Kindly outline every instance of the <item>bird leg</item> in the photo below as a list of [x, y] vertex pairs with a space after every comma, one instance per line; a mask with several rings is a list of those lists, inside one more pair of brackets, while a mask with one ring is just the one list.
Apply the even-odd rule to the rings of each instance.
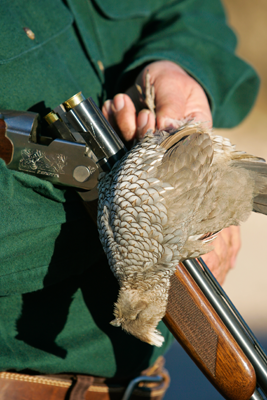
[[154, 117], [156, 117], [155, 108], [155, 91], [154, 86], [150, 81], [151, 76], [150, 78], [149, 70], [147, 68], [145, 79], [145, 95], [140, 85], [136, 84], [136, 87], [138, 91], [141, 95], [141, 101], [147, 106], [149, 110], [153, 113]]

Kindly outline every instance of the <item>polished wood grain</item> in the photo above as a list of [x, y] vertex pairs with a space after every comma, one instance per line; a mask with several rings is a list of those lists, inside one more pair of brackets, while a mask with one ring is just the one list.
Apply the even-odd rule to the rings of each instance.
[[[166, 315], [163, 320], [176, 339], [216, 389], [228, 400], [249, 400], [256, 387], [256, 375], [253, 367], [240, 348], [193, 279], [181, 262], [171, 280], [171, 284]], [[93, 202], [83, 202], [88, 213], [96, 224], [97, 206], [97, 200]]]
[[175, 337], [192, 359], [215, 387], [226, 399], [237, 400], [249, 400], [254, 391], [256, 386], [256, 376], [253, 367], [206, 298], [184, 266], [180, 263], [177, 268], [177, 270], [172, 278], [168, 304], [164, 322]]
[[6, 136], [6, 125], [4, 120], [2, 119], [0, 119], [0, 158], [2, 158], [5, 162], [7, 165], [11, 162], [13, 155], [13, 147], [12, 143]]

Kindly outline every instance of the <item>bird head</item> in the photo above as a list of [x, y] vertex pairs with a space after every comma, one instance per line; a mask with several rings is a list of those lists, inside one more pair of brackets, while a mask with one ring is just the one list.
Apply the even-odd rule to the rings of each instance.
[[164, 315], [164, 308], [162, 311], [162, 305], [157, 304], [157, 302], [149, 302], [149, 297], [144, 291], [143, 295], [137, 290], [125, 290], [121, 289], [119, 295], [117, 302], [114, 308], [114, 313], [115, 319], [109, 323], [116, 327], [121, 326], [122, 329], [143, 341], [156, 346], [160, 347], [164, 340], [163, 336], [156, 329], [158, 322]]

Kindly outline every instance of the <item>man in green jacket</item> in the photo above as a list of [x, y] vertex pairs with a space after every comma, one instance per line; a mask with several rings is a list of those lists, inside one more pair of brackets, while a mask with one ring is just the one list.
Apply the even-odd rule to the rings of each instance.
[[[136, 114], [132, 87], [136, 81], [143, 86], [147, 67], [155, 86], [157, 125], [160, 129], [171, 124], [173, 120], [191, 115], [216, 127], [231, 127], [239, 123], [251, 109], [260, 84], [257, 75], [251, 67], [235, 56], [236, 38], [226, 23], [222, 6], [219, 0], [136, 0], [132, 2], [114, 2], [110, 0], [27, 0], [0, 3], [1, 27], [1, 49], [0, 53], [1, 93], [0, 109], [32, 110], [43, 116], [59, 104], [81, 90], [86, 97], [91, 96], [103, 110], [106, 117], [114, 123], [126, 141], [142, 136], [148, 128], [155, 128], [154, 118], [149, 111], [143, 110]], [[108, 377], [124, 378], [136, 375], [155, 362], [158, 356], [164, 353], [172, 341], [171, 335], [163, 324], [159, 328], [165, 337], [163, 348], [156, 348], [141, 342], [109, 324], [113, 317], [113, 304], [117, 297], [118, 285], [106, 263], [95, 226], [87, 216], [76, 193], [72, 189], [63, 190], [35, 177], [7, 169], [4, 162], [0, 160], [1, 237], [0, 258], [0, 371], [32, 371], [44, 374], [70, 372]], [[232, 265], [239, 246], [239, 229], [231, 227], [221, 233], [215, 244], [215, 250], [208, 255], [209, 264], [221, 283], [227, 271]]]

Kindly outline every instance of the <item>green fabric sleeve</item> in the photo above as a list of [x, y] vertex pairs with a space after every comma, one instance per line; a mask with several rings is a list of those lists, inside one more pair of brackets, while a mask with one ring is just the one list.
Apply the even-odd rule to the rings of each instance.
[[227, 26], [224, 10], [219, 0], [201, 0], [186, 0], [181, 2], [175, 1], [162, 7], [149, 19], [139, 39], [129, 54], [129, 63], [120, 81], [121, 87], [125, 87], [129, 78], [129, 72], [133, 72], [137, 68], [154, 60], [169, 60], [178, 64], [200, 83], [205, 90], [210, 102], [215, 127], [229, 128], [238, 124], [247, 114], [253, 105], [259, 89], [259, 79], [253, 68], [236, 56], [235, 51], [237, 41], [233, 31]]

